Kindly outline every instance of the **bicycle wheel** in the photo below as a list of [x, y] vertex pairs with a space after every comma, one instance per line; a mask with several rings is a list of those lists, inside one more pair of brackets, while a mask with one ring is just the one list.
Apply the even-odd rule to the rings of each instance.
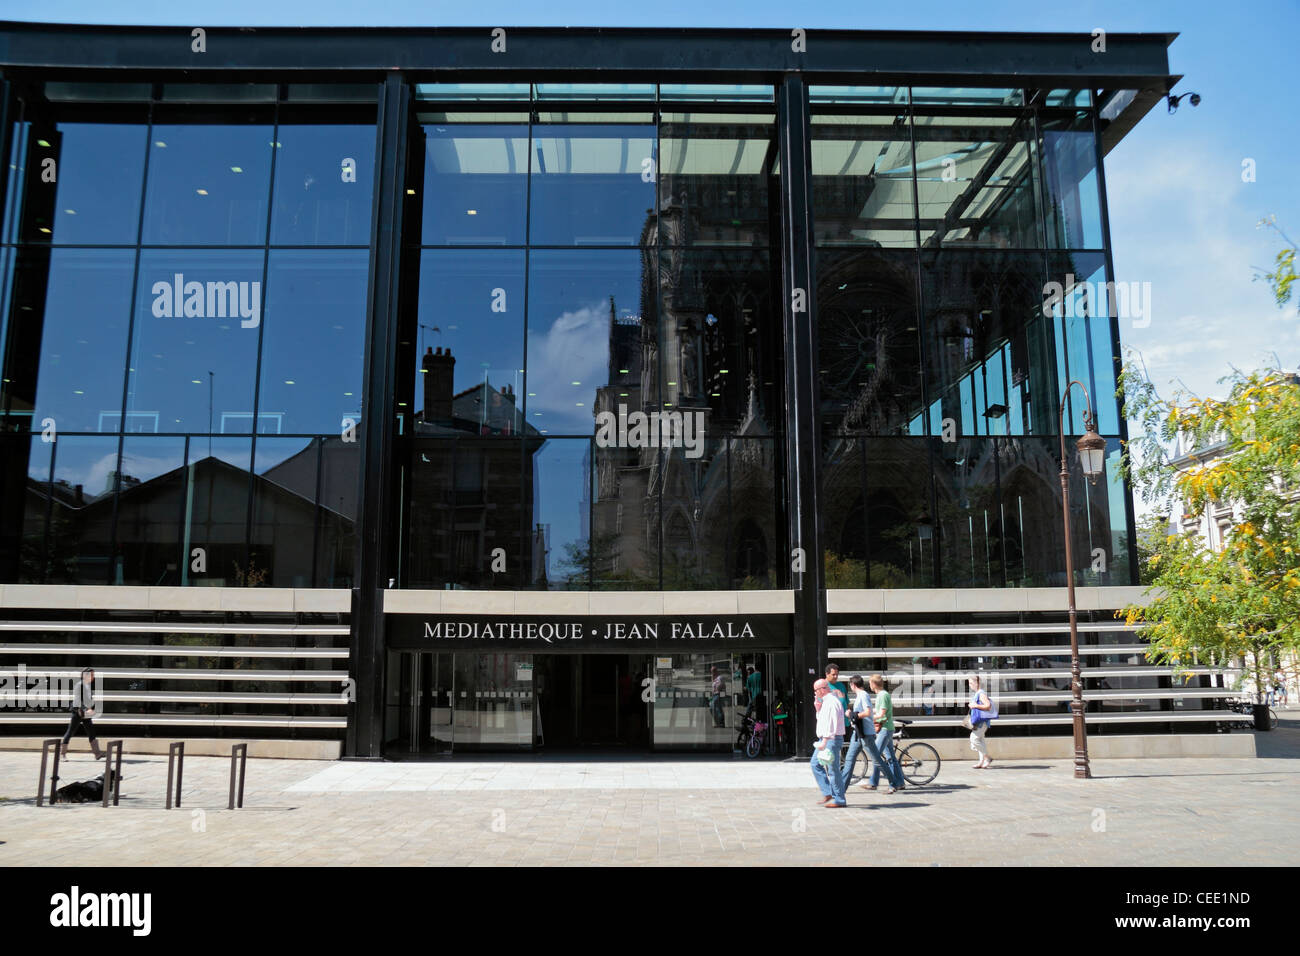
[[870, 773], [871, 761], [869, 756], [864, 748], [856, 757], [850, 778], [850, 785], [867, 782]]
[[1276, 711], [1271, 708], [1269, 710], [1269, 727], [1271, 731], [1277, 729], [1279, 723], [1279, 719]]
[[752, 758], [756, 758], [761, 752], [763, 741], [763, 734], [755, 733], [750, 735], [746, 742], [744, 751], [747, 757]]
[[932, 782], [938, 775], [941, 762], [939, 755], [933, 747], [921, 742], [914, 742], [895, 752], [895, 756], [898, 761], [906, 782], [915, 786], [923, 786]]

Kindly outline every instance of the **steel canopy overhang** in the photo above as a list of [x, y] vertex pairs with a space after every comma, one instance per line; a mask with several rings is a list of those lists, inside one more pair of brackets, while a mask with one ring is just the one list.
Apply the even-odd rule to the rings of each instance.
[[755, 29], [506, 28], [507, 52], [491, 51], [491, 28], [206, 28], [206, 53], [191, 52], [190, 27], [125, 27], [0, 21], [0, 65], [7, 68], [184, 71], [367, 72], [399, 70], [428, 74], [478, 72], [484, 80], [525, 72], [538, 76], [586, 74], [588, 79], [670, 75], [685, 81], [764, 81], [786, 72], [803, 71], [806, 83], [873, 82], [882, 84], [1012, 86], [1125, 89], [1163, 86], [1169, 79], [1167, 49], [1176, 33], [1113, 33], [1106, 36], [1106, 53], [1093, 53], [1091, 34], [1036, 33], [808, 30], [806, 53], [793, 53], [790, 31]]

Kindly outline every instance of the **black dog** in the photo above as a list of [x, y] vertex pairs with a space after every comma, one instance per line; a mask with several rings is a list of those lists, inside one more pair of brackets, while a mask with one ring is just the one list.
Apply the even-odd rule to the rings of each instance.
[[[77, 782], [61, 787], [57, 790], [57, 802], [82, 803], [103, 800], [105, 774], [100, 776], [88, 781]], [[118, 780], [115, 771], [109, 770], [110, 780]]]

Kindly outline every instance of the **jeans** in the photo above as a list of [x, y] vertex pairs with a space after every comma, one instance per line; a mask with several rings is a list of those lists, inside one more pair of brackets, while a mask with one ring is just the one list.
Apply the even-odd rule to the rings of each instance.
[[880, 774], [882, 766], [891, 785], [896, 789], [903, 789], [904, 783], [900, 769], [893, 759], [893, 730], [883, 728], [876, 733], [875, 744], [879, 754], [879, 759], [874, 762], [869, 782], [870, 786], [874, 787], [878, 785]]
[[873, 736], [869, 735], [863, 736], [855, 732], [851, 739], [842, 774], [842, 790], [846, 791], [850, 783], [855, 762], [859, 752], [865, 749], [871, 760], [873, 766], [878, 766], [880, 761], [880, 754]]
[[840, 806], [846, 805], [845, 794], [840, 771], [839, 757], [843, 741], [842, 734], [830, 738], [826, 745], [832, 755], [832, 760], [825, 764], [817, 758], [819, 751], [814, 747], [810, 765], [817, 784], [824, 797], [831, 797], [834, 803]]
[[722, 703], [722, 696], [719, 694], [713, 694], [710, 704], [710, 707], [716, 727], [721, 727], [725, 726], [725, 716]]

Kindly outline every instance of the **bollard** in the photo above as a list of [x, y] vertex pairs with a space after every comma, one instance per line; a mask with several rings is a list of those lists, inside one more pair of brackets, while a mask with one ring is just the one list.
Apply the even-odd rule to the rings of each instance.
[[[113, 806], [118, 806], [120, 797], [121, 769], [123, 740], [107, 741], [105, 753], [105, 768], [104, 785], [102, 806], [106, 809], [109, 805], [109, 791], [111, 786], [113, 794]], [[116, 767], [113, 766], [113, 756], [116, 752]]]
[[[232, 745], [230, 787], [228, 809], [243, 808], [245, 773], [246, 769], [247, 743]], [[238, 798], [236, 801], [236, 773], [238, 767]]]
[[[184, 741], [169, 743], [167, 794], [165, 809], [173, 808], [173, 794], [175, 807], [180, 808], [181, 804], [181, 797], [184, 751]], [[176, 783], [173, 792], [173, 778]]]
[[62, 738], [51, 738], [43, 741], [43, 745], [36, 803], [40, 806], [44, 805], [45, 794], [44, 790], [47, 771], [47, 763], [50, 747], [54, 748], [53, 774], [50, 785], [49, 800], [50, 805], [54, 805], [57, 801], [57, 788], [59, 777], [60, 752], [62, 743]]

